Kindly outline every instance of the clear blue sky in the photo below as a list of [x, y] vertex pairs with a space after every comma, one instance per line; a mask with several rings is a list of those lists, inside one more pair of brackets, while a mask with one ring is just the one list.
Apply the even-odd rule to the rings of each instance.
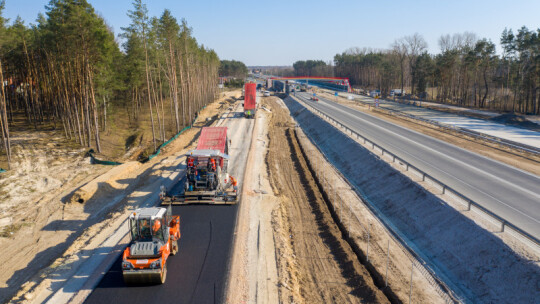
[[[523, 25], [535, 30], [540, 28], [540, 0], [420, 0], [412, 1], [368, 0], [343, 0], [339, 1], [301, 0], [243, 1], [229, 0], [146, 0], [150, 15], [159, 16], [165, 8], [169, 8], [177, 19], [185, 18], [194, 30], [194, 34], [199, 42], [215, 50], [221, 59], [233, 59], [242, 61], [248, 65], [290, 65], [297, 60], [311, 59], [332, 60], [334, 55], [350, 47], [388, 48], [395, 39], [418, 32], [427, 40], [430, 53], [439, 53], [438, 38], [443, 34], [450, 34], [468, 31], [492, 40], [498, 45], [501, 33], [507, 26], [515, 31]], [[132, 0], [88, 0], [114, 29], [116, 35], [120, 32], [120, 28], [130, 24], [126, 12], [132, 8]], [[4, 16], [12, 21], [19, 15], [28, 23], [34, 23], [39, 12], [44, 12], [48, 0], [7, 0]]]

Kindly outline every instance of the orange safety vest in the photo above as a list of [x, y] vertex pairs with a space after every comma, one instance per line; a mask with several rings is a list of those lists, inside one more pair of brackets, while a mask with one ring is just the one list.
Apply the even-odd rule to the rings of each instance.
[[237, 180], [232, 176], [231, 177], [230, 175], [231, 183], [233, 186], [237, 186]]
[[194, 167], [194, 159], [192, 158], [188, 158], [188, 167]]
[[216, 163], [215, 159], [210, 159], [211, 165], [212, 170], [214, 170], [215, 172], [216, 168]]

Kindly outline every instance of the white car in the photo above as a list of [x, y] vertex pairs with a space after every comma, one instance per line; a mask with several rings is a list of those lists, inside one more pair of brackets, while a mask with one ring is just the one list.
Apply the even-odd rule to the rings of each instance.
[[263, 96], [267, 97], [270, 96], [270, 92], [268, 91], [264, 91], [263, 94]]

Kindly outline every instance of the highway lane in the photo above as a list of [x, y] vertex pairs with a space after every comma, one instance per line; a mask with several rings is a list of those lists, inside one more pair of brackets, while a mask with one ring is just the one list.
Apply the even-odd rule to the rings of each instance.
[[[379, 107], [396, 111], [417, 117], [456, 127], [470, 130], [484, 134], [505, 139], [533, 147], [540, 148], [540, 133], [536, 131], [510, 126], [490, 120], [474, 118], [470, 117], [417, 106], [385, 100], [381, 100]], [[375, 99], [370, 97], [360, 96], [356, 99], [358, 99], [365, 103], [375, 105]], [[477, 110], [463, 109], [469, 112], [483, 112]]]
[[[182, 206], [173, 206], [173, 214], [181, 216], [181, 237], [178, 254], [169, 258], [166, 284], [153, 286], [126, 286], [123, 281], [121, 270], [121, 258], [116, 261], [87, 299], [85, 303], [201, 303], [222, 303], [224, 294], [233, 243], [233, 236], [237, 215], [238, 205], [186, 205]], [[233, 112], [220, 120], [217, 126], [228, 126], [228, 136], [231, 141], [229, 151], [230, 158], [229, 165], [229, 173], [237, 178], [241, 187], [254, 124], [254, 120], [243, 119], [240, 103]], [[180, 192], [185, 180], [181, 180], [170, 192]]]
[[394, 124], [322, 98], [317, 102], [310, 101], [308, 93], [300, 93], [296, 95], [322, 112], [362, 135], [406, 161], [445, 183], [457, 191], [537, 238], [540, 239], [540, 177], [496, 161], [465, 150], [450, 144]]

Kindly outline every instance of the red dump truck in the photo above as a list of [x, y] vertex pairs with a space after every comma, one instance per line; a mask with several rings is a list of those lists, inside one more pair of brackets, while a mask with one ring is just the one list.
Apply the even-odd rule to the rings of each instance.
[[237, 183], [236, 179], [228, 174], [228, 148], [227, 127], [204, 127], [201, 132], [198, 143], [197, 148], [186, 153], [186, 175], [184, 186], [183, 193], [166, 193], [166, 189], [162, 186], [160, 197], [163, 204], [173, 204], [177, 203], [182, 204], [198, 203], [217, 204], [235, 204], [237, 201]]
[[244, 110], [244, 114], [246, 118], [254, 118], [256, 107], [256, 84], [254, 83], [246, 83], [245, 86]]

